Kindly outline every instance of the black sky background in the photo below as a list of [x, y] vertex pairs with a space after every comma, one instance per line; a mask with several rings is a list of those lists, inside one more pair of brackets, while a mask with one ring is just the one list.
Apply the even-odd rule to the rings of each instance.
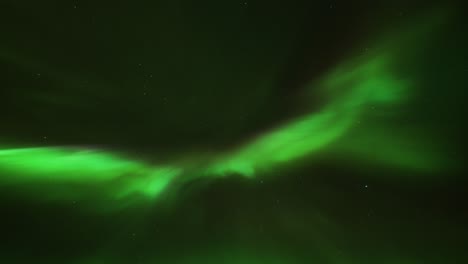
[[363, 49], [367, 39], [394, 27], [402, 27], [405, 16], [418, 16], [431, 5], [410, 4], [402, 1], [367, 3], [363, 1], [255, 1], [251, 2], [225, 1], [154, 1], [80, 1], [10, 2], [3, 3], [2, 28], [2, 57], [8, 57], [3, 60], [2, 119], [5, 124], [3, 134], [10, 139], [40, 145], [46, 136], [48, 144], [103, 144], [123, 148], [143, 148], [171, 150], [202, 146], [214, 148], [237, 143], [248, 135], [261, 132], [303, 111], [297, 105], [300, 90], [304, 84], [320, 77], [357, 49]]
[[[169, 156], [199, 148], [215, 151], [232, 147], [310, 109], [300, 105], [301, 90], [306, 83], [320, 78], [345, 58], [366, 47], [367, 40], [383, 32], [405, 26], [405, 19], [418, 16], [438, 6], [456, 6], [456, 2], [398, 1], [231, 1], [22, 1], [2, 0], [0, 7], [0, 144], [18, 146], [85, 145], [114, 149], [148, 158]], [[342, 165], [326, 162], [275, 171], [272, 180], [254, 183], [236, 178], [223, 179], [208, 186], [197, 182], [183, 188], [178, 199], [131, 207], [118, 212], [86, 210], [93, 200], [69, 204], [39, 201], [15, 193], [7, 187], [0, 187], [0, 263], [73, 263], [96, 256], [114, 259], [109, 263], [173, 263], [183, 255], [216, 253], [221, 247], [242, 248], [253, 252], [284, 253], [308, 263], [331, 263], [329, 253], [345, 256], [352, 263], [393, 263], [390, 257], [416, 260], [420, 263], [468, 263], [466, 193], [464, 172], [433, 176], [444, 180], [403, 181], [424, 175], [372, 166], [361, 168], [352, 164]], [[444, 38], [434, 45], [440, 53], [431, 52], [420, 71], [427, 75], [427, 100], [433, 102], [433, 108], [413, 115], [425, 122], [439, 124], [441, 133], [460, 143], [453, 152], [454, 157], [464, 156], [464, 121], [466, 73], [461, 61], [466, 61], [466, 26], [460, 17]], [[459, 98], [449, 105], [445, 99], [454, 96]], [[440, 91], [455, 86], [449, 95]], [[312, 107], [319, 108], [323, 102], [317, 101]], [[225, 258], [216, 263], [228, 263]]]

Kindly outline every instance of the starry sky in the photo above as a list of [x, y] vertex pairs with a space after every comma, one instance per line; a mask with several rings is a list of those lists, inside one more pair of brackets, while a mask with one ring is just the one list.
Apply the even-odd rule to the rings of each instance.
[[143, 264], [163, 263], [176, 264], [220, 263], [231, 264], [407, 264], [468, 263], [468, 221], [465, 141], [467, 54], [466, 20], [457, 1], [308, 1], [302, 0], [184, 1], [1, 0], [0, 5], [0, 263]]

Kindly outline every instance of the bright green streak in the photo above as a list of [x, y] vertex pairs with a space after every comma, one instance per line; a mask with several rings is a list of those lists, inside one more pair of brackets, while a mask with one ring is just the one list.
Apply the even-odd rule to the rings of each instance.
[[137, 161], [133, 161], [102, 152], [90, 150], [81, 150], [62, 148], [25, 148], [17, 149], [0, 150], [0, 170], [2, 177], [2, 183], [8, 182], [13, 183], [32, 183], [44, 182], [66, 184], [84, 183], [89, 184], [104, 184], [102, 192], [109, 191], [108, 195], [114, 198], [121, 198], [134, 193], [141, 194], [150, 197], [155, 197], [164, 190], [172, 179], [181, 173], [180, 169], [172, 167], [153, 167]]
[[[64, 181], [107, 181], [114, 177], [115, 172], [125, 173], [134, 172], [145, 168], [139, 163], [90, 150], [78, 150], [59, 148], [25, 148], [19, 149], [0, 150], [0, 155], [2, 162], [2, 167], [9, 170], [20, 170], [25, 173], [29, 174], [37, 179]], [[51, 170], [58, 173], [51, 175]]]
[[321, 83], [316, 84], [332, 101], [318, 113], [311, 113], [259, 138], [233, 153], [228, 154], [208, 169], [209, 173], [218, 174], [226, 174], [237, 173], [247, 176], [254, 176], [257, 169], [265, 169], [280, 163], [285, 163], [320, 150], [347, 133], [361, 117], [363, 112], [373, 109], [374, 105], [383, 104], [396, 104], [406, 98], [404, 92], [408, 87], [407, 83], [394, 78], [388, 69], [388, 59], [383, 56], [368, 59], [364, 64], [351, 67], [344, 67], [333, 73]]

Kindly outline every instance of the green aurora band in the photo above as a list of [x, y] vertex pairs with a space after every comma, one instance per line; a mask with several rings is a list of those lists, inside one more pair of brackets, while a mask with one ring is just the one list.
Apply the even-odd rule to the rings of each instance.
[[61, 192], [60, 188], [78, 185], [97, 186], [99, 194], [119, 201], [134, 195], [154, 200], [169, 190], [173, 185], [196, 178], [213, 178], [235, 175], [251, 178], [268, 175], [267, 171], [293, 163], [297, 160], [309, 160], [319, 155], [336, 157], [342, 155], [366, 162], [375, 163], [400, 169], [430, 172], [436, 170], [449, 168], [452, 164], [436, 154], [439, 146], [434, 145], [435, 140], [417, 130], [400, 128], [392, 122], [398, 114], [398, 109], [411, 103], [417, 90], [417, 86], [412, 79], [398, 72], [398, 65], [401, 61], [408, 60], [408, 54], [415, 52], [415, 44], [425, 38], [429, 30], [433, 30], [439, 23], [424, 23], [424, 28], [420, 27], [389, 36], [373, 45], [367, 45], [372, 51], [339, 65], [321, 80], [311, 82], [305, 90], [308, 96], [312, 93], [327, 102], [319, 111], [313, 111], [274, 129], [230, 151], [212, 155], [202, 162], [190, 162], [191, 157], [183, 158], [184, 162], [176, 160], [167, 164], [155, 164], [144, 162], [106, 151], [72, 147], [0, 148], [0, 185], [13, 185], [19, 190], [23, 188], [32, 188], [36, 185], [52, 185], [54, 190], [46, 194], [36, 190], [37, 195], [44, 198], [75, 199], [87, 195], [78, 188]]

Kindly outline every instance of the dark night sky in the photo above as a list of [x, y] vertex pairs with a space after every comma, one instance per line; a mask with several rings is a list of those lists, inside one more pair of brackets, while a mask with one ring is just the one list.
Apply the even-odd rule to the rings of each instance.
[[[158, 148], [162, 146], [171, 148], [205, 144], [215, 147], [239, 141], [247, 135], [256, 133], [300, 112], [296, 104], [298, 93], [304, 83], [318, 77], [355, 49], [364, 48], [366, 38], [388, 28], [400, 26], [405, 16], [418, 15], [420, 7], [400, 1], [385, 3], [310, 1], [255, 1], [245, 4], [238, 1], [154, 1], [150, 3], [146, 1], [46, 1], [30, 3], [5, 1], [6, 11], [2, 18], [2, 72], [5, 72], [2, 93], [2, 119], [7, 121], [5, 135], [14, 140], [21, 132], [21, 141], [28, 139], [34, 145], [45, 136], [54, 143], [110, 144], [119, 147], [133, 146]], [[166, 140], [173, 137], [178, 140]]]
[[[460, 5], [453, 1], [350, 1], [254, 0], [162, 1], [4, 0], [0, 2], [0, 177], [0, 263], [117, 263], [152, 263], [329, 264], [368, 263], [397, 264], [468, 263], [468, 215], [464, 174], [465, 102], [467, 43], [466, 28]], [[454, 168], [416, 172], [399, 166], [359, 163], [346, 157], [318, 154], [316, 159], [301, 157], [299, 162], [269, 169], [259, 178], [230, 177], [208, 178], [192, 176], [167, 197], [133, 203], [118, 210], [105, 208], [112, 202], [99, 197], [100, 187], [81, 182], [62, 190], [84, 190], [86, 198], [79, 200], [40, 199], [64, 186], [49, 180], [10, 185], [2, 180], [21, 175], [3, 169], [2, 149], [30, 147], [75, 146], [123, 153], [142, 161], [170, 161], [181, 156], [191, 161], [198, 151], [216, 157], [303, 115], [320, 111], [328, 102], [319, 96], [304, 97], [310, 83], [320, 82], [344, 62], [373, 50], [373, 40], [410, 28], [434, 10], [450, 10], [449, 21], [432, 39], [412, 42], [409, 54], [397, 59], [398, 69], [411, 76], [419, 94], [410, 107], [392, 106], [394, 111], [378, 119], [377, 126], [388, 124], [394, 131], [387, 130], [381, 140], [392, 143], [392, 133], [401, 130], [403, 134], [432, 135], [444, 149], [439, 156], [452, 162]], [[374, 147], [359, 141], [366, 151]], [[410, 153], [401, 149], [396, 156]]]

